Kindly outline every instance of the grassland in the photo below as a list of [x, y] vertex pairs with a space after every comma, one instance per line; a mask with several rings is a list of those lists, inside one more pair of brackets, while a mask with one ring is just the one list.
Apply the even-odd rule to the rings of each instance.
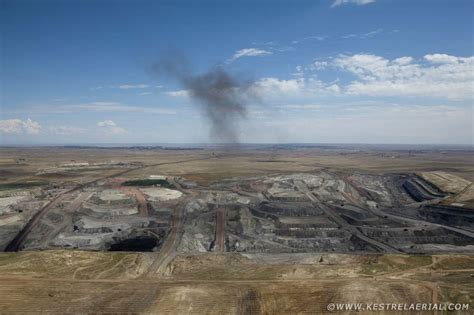
[[[256, 176], [275, 173], [311, 172], [316, 170], [327, 169], [345, 174], [356, 172], [378, 173], [423, 172], [442, 170], [470, 181], [474, 181], [474, 167], [472, 163], [472, 154], [454, 151], [449, 153], [436, 151], [405, 152], [375, 151], [344, 151], [318, 149], [272, 150], [243, 150], [225, 151], [217, 149], [195, 150], [127, 149], [70, 148], [0, 148], [1, 159], [0, 164], [0, 172], [5, 174], [1, 184], [43, 180], [52, 184], [83, 181], [119, 172], [121, 170], [105, 168], [86, 172], [79, 171], [61, 174], [54, 174], [35, 175], [42, 170], [73, 161], [103, 163], [113, 161], [125, 163], [141, 163], [150, 167], [137, 169], [123, 176], [128, 179], [147, 178], [151, 175], [160, 175], [181, 176], [205, 184], [217, 180], [241, 176]], [[151, 165], [193, 159], [202, 159], [178, 164]], [[11, 163], [21, 158], [22, 163]]]
[[99, 252], [69, 251], [62, 250], [58, 251], [25, 252], [15, 253], [0, 253], [0, 275], [16, 275], [24, 277], [41, 278], [53, 278], [85, 280], [86, 279], [113, 279], [117, 278], [124, 279], [133, 278], [139, 275], [141, 270], [147, 267], [147, 257], [143, 254], [137, 253]]
[[474, 258], [467, 256], [409, 256], [391, 255], [379, 256], [323, 255], [323, 260], [316, 254], [302, 256], [301, 261], [286, 261], [284, 256], [280, 260], [268, 263], [236, 254], [206, 254], [177, 256], [169, 266], [164, 277], [144, 277], [151, 257], [143, 254], [127, 253], [64, 251], [56, 251], [0, 254], [0, 307], [4, 313], [24, 312], [67, 313], [119, 313], [125, 310], [129, 313], [200, 314], [308, 313], [323, 314], [328, 303], [410, 303], [451, 302], [470, 303], [474, 302], [474, 288], [469, 273], [474, 273]]

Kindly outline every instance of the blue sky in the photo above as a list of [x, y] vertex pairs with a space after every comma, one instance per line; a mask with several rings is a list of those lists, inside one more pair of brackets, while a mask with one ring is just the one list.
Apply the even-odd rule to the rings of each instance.
[[251, 78], [258, 101], [247, 103], [247, 117], [238, 122], [238, 134], [241, 142], [386, 143], [426, 143], [473, 144], [473, 90], [474, 82], [473, 31], [473, 2], [457, 0], [397, 1], [393, 0], [203, 1], [3, 1], [1, 5], [0, 19], [2, 43], [1, 56], [0, 144], [109, 143], [199, 143], [210, 142], [208, 121], [185, 89], [170, 78], [152, 76], [150, 66], [164, 54], [175, 50], [187, 56], [196, 74], [218, 67]]

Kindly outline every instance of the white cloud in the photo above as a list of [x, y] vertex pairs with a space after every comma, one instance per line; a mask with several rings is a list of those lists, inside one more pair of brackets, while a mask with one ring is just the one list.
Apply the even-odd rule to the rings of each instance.
[[151, 114], [176, 114], [176, 111], [171, 110], [162, 108], [147, 107], [133, 106], [123, 104], [115, 102], [93, 102], [89, 103], [73, 105], [67, 105], [63, 106], [60, 110], [66, 111], [71, 111], [86, 110], [100, 112], [131, 112]]
[[297, 77], [301, 77], [304, 76], [304, 70], [302, 66], [299, 65], [295, 67], [295, 72], [294, 72], [290, 74]]
[[2, 133], [13, 134], [18, 134], [22, 133], [23, 129], [23, 123], [24, 122], [19, 119], [11, 119], [7, 120], [1, 120], [0, 123], [0, 130]]
[[394, 63], [401, 65], [406, 65], [410, 64], [413, 60], [413, 58], [411, 57], [406, 56], [404, 57], [400, 57], [393, 60]]
[[270, 77], [266, 77], [261, 79], [254, 83], [254, 88], [257, 92], [267, 94], [279, 94], [298, 93], [304, 89], [304, 79], [291, 79], [287, 80]]
[[116, 86], [116, 88], [121, 89], [127, 90], [130, 89], [142, 89], [150, 87], [148, 86], [150, 85], [142, 84], [124, 84], [122, 85]]
[[286, 105], [282, 105], [277, 107], [284, 109], [297, 110], [318, 110], [322, 108], [323, 108], [323, 106], [318, 104], [288, 104]]
[[27, 121], [23, 122], [23, 127], [28, 135], [29, 134], [35, 135], [39, 133], [42, 127], [41, 126], [38, 122], [32, 121], [31, 119], [27, 119]]
[[83, 128], [72, 126], [51, 126], [50, 125], [49, 130], [52, 134], [69, 136], [73, 135], [82, 134], [86, 132], [87, 131]]
[[[129, 90], [130, 89], [142, 89], [149, 88], [150, 86], [146, 84], [124, 84], [120, 85], [109, 85], [108, 88], [115, 89]], [[91, 87], [90, 90], [95, 91], [100, 90], [106, 88], [103, 86], [98, 86], [96, 87]]]
[[377, 96], [427, 96], [457, 100], [464, 99], [471, 99], [473, 95], [474, 74], [472, 70], [474, 65], [474, 57], [463, 58], [446, 55], [426, 55], [425, 58], [430, 64], [414, 63], [412, 57], [402, 57], [390, 60], [380, 56], [365, 54], [357, 54], [351, 56], [341, 55], [332, 61], [332, 65], [355, 75], [359, 79], [348, 84], [345, 88], [346, 94]]
[[91, 102], [89, 103], [74, 104], [54, 105], [41, 105], [33, 106], [20, 110], [7, 112], [10, 114], [28, 114], [33, 113], [37, 115], [58, 114], [67, 114], [86, 111], [101, 112], [115, 112], [119, 113], [121, 112], [132, 113], [155, 114], [172, 115], [178, 113], [174, 110], [160, 107], [153, 107], [133, 106], [115, 102]]
[[308, 97], [316, 95], [333, 94], [339, 92], [340, 88], [336, 83], [332, 82], [328, 84], [314, 78], [298, 78], [285, 80], [272, 77], [266, 77], [257, 81], [253, 84], [252, 91], [263, 98], [282, 97]]
[[117, 125], [111, 120], [103, 120], [105, 121], [101, 121], [97, 123], [97, 126], [102, 127], [112, 127]]
[[143, 96], [150, 95], [153, 93], [149, 92], [143, 92], [138, 94], [138, 95]]
[[353, 33], [341, 36], [341, 38], [346, 39], [355, 38], [362, 39], [366, 39], [371, 38], [382, 33], [383, 33], [383, 29], [381, 28], [368, 32], [359, 34]]
[[117, 126], [117, 125], [114, 121], [110, 120], [106, 120], [102, 121], [99, 121], [97, 124], [100, 130], [104, 132], [105, 134], [110, 136], [121, 135], [128, 133], [129, 132], [125, 129], [121, 127]]
[[449, 63], [459, 63], [457, 62], [467, 59], [465, 58], [461, 58], [445, 54], [428, 54], [424, 56], [425, 57], [423, 58], [432, 63], [438, 64]]
[[341, 6], [339, 5], [348, 4], [364, 5], [369, 4], [375, 2], [375, 0], [335, 0], [331, 6], [332, 7]]
[[29, 117], [27, 120], [15, 119], [4, 120], [0, 120], [0, 132], [7, 134], [21, 134], [38, 135], [42, 127], [39, 123], [32, 120]]
[[241, 49], [235, 52], [234, 55], [226, 62], [232, 62], [240, 58], [245, 57], [265, 56], [273, 54], [271, 51], [255, 48], [244, 48], [246, 49]]
[[[283, 100], [291, 102], [301, 102], [314, 101], [326, 96], [344, 96], [361, 95], [379, 97], [428, 97], [432, 99], [466, 100], [473, 99], [474, 75], [474, 57], [460, 57], [438, 54], [426, 55], [423, 60], [416, 60], [410, 56], [403, 56], [391, 59], [371, 54], [357, 54], [353, 55], [341, 55], [323, 60], [318, 60], [306, 67], [297, 66], [290, 79], [282, 79], [274, 77], [265, 77], [258, 80], [253, 84], [252, 91], [266, 101], [272, 100]], [[337, 79], [331, 82], [319, 80], [315, 75], [310, 76], [302, 70], [317, 71], [328, 68], [338, 69], [356, 76], [353, 81], [342, 83]]]
[[336, 93], [336, 94], [341, 92], [341, 89], [338, 84], [334, 83], [329, 85], [325, 88], [328, 91], [335, 93]]
[[323, 35], [311, 35], [313, 36], [308, 36], [300, 39], [294, 40], [290, 43], [295, 44], [299, 44], [306, 41], [313, 40], [322, 41], [327, 39], [330, 37]]
[[310, 68], [308, 69], [315, 70], [320, 70], [324, 69], [328, 66], [328, 62], [326, 61], [316, 61], [308, 67]]
[[166, 95], [174, 97], [189, 97], [189, 91], [185, 90], [179, 90], [175, 91], [171, 91], [165, 92]]

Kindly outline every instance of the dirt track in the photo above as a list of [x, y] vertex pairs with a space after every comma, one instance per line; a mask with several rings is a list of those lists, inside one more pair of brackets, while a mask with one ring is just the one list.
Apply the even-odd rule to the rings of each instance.
[[[325, 205], [325, 206], [320, 208], [325, 212], [325, 214], [329, 217], [340, 226], [359, 238], [384, 251], [389, 253], [398, 252], [398, 250], [386, 244], [377, 241], [368, 237], [362, 233], [355, 227], [349, 224], [343, 219], [330, 207]], [[315, 196], [310, 192], [305, 189], [298, 188], [299, 190], [305, 193], [305, 194], [311, 201], [316, 206], [320, 204]]]
[[144, 312], [174, 314], [222, 314], [235, 313], [238, 308], [256, 308], [262, 313], [296, 313], [303, 311], [319, 315], [328, 303], [343, 303], [368, 301], [415, 302], [430, 303], [433, 298], [432, 293], [426, 286], [419, 284], [388, 280], [353, 279], [349, 280], [317, 280], [311, 281], [291, 280], [273, 280], [269, 281], [253, 280], [212, 281], [198, 280], [169, 281], [132, 280], [128, 281], [116, 280], [79, 280], [7, 278], [1, 278], [0, 291], [0, 308], [7, 313], [19, 312], [76, 313], [140, 313]]
[[162, 275], [165, 271], [166, 267], [171, 260], [175, 257], [176, 253], [176, 249], [179, 244], [180, 238], [182, 233], [184, 217], [184, 207], [189, 199], [189, 197], [183, 199], [180, 203], [175, 209], [173, 215], [172, 222], [169, 233], [156, 256], [153, 262], [148, 269], [148, 271], [142, 276], [145, 278]]
[[132, 197], [135, 198], [138, 204], [138, 208], [140, 216], [147, 217], [148, 215], [148, 204], [145, 197], [142, 192], [138, 189], [133, 187], [121, 187], [120, 189], [127, 195]]
[[[455, 302], [452, 294], [460, 294], [469, 302], [469, 291], [473, 288], [468, 279], [453, 286], [451, 275], [472, 271], [472, 256], [451, 256], [433, 257], [429, 261], [416, 256], [409, 258], [403, 255], [370, 255], [362, 256], [336, 255], [326, 256], [325, 263], [299, 264], [275, 264], [267, 265], [228, 253], [214, 253], [181, 256], [165, 277], [139, 277], [141, 271], [146, 276], [146, 269], [142, 268], [131, 278], [129, 273], [124, 271], [121, 266], [137, 266], [124, 261], [136, 262], [138, 254], [97, 253], [101, 256], [100, 263], [92, 264], [83, 263], [85, 258], [96, 260], [95, 256], [88, 252], [64, 251], [51, 255], [39, 253], [3, 254], [10, 264], [0, 264], [0, 309], [5, 313], [110, 313], [209, 314], [290, 314], [299, 313], [324, 314], [328, 303], [436, 303]], [[63, 270], [67, 265], [58, 265], [57, 260], [51, 261], [40, 272], [28, 269], [28, 275], [18, 276], [18, 270], [27, 266], [34, 266], [35, 254], [39, 261], [53, 257], [60, 260], [68, 259], [70, 272]], [[61, 269], [62, 277], [53, 271], [57, 268]], [[21, 255], [26, 256], [15, 260], [11, 255]], [[93, 272], [84, 272], [83, 268], [94, 268]], [[258, 270], [265, 270], [264, 279], [259, 279], [263, 274]], [[116, 255], [122, 255], [120, 259], [112, 259]], [[147, 267], [149, 260], [141, 260]], [[372, 274], [366, 274], [371, 270], [376, 272]], [[182, 267], [176, 267], [187, 261]], [[389, 269], [377, 269], [385, 266]]]
[[226, 251], [225, 250], [225, 209], [219, 207], [216, 211], [216, 217], [215, 238], [215, 251], [222, 252]]

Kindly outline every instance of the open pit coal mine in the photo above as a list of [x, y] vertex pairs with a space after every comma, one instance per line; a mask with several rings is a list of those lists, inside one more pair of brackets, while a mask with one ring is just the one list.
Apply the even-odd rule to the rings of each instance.
[[[258, 178], [226, 181], [212, 185], [214, 192], [204, 191], [200, 199], [204, 205], [190, 211], [186, 215], [183, 251], [216, 250], [249, 253], [287, 253], [310, 252], [361, 253], [405, 253], [416, 254], [450, 252], [474, 252], [474, 238], [472, 221], [473, 209], [442, 205], [442, 201], [450, 196], [418, 176], [409, 174], [373, 175], [356, 174], [349, 177], [340, 177], [333, 174], [321, 172], [317, 174], [297, 174]], [[217, 231], [225, 231], [224, 249], [216, 249], [215, 241], [221, 237]], [[215, 212], [216, 207], [225, 213], [226, 219], [224, 223], [219, 221]], [[252, 191], [252, 187], [265, 187], [265, 191]], [[218, 224], [224, 224], [224, 228], [218, 229]]]
[[68, 248], [108, 251], [161, 251], [163, 246], [184, 253], [213, 251], [251, 253], [294, 253], [317, 252], [348, 253], [403, 253], [418, 254], [452, 252], [474, 253], [474, 209], [446, 203], [453, 194], [445, 192], [426, 180], [414, 174], [355, 174], [343, 176], [324, 171], [316, 172], [229, 179], [214, 182], [208, 186], [190, 185], [188, 179], [176, 177], [170, 182], [148, 185], [146, 180], [127, 181], [125, 185], [94, 184], [60, 193], [42, 208], [38, 206], [43, 194], [8, 198], [19, 201], [7, 209], [17, 218], [4, 226], [0, 232], [0, 249], [8, 251]]

